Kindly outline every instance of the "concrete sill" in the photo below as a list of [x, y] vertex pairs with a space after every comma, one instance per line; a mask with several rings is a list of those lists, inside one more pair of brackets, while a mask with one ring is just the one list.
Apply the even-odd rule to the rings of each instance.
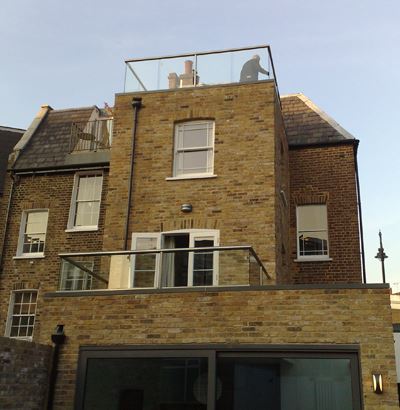
[[329, 257], [324, 257], [326, 258], [306, 258], [294, 259], [294, 262], [301, 262], [299, 263], [306, 262], [328, 262], [333, 260], [333, 259]]
[[98, 227], [97, 226], [95, 227], [90, 227], [72, 228], [67, 229], [64, 231], [68, 233], [77, 232], [89, 232], [98, 231]]
[[34, 254], [32, 255], [23, 255], [15, 256], [14, 255], [13, 260], [18, 260], [35, 259], [40, 259], [45, 258], [45, 255], [43, 254], [38, 254], [34, 255]]

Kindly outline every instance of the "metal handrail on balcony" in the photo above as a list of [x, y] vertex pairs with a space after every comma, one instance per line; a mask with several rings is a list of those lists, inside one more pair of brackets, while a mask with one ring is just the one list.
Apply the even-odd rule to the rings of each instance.
[[70, 152], [93, 151], [109, 149], [111, 145], [112, 131], [112, 119], [105, 119], [81, 122], [74, 122], [71, 124], [70, 147]]
[[[241, 246], [228, 246], [150, 249], [146, 250], [110, 251], [88, 252], [60, 253], [59, 257], [76, 270], [75, 277], [78, 278], [80, 273], [81, 277], [85, 275], [90, 275], [90, 283], [92, 283], [92, 279], [110, 288], [110, 278], [111, 271], [115, 271], [116, 265], [122, 275], [128, 275], [123, 270], [131, 269], [135, 264], [142, 263], [141, 269], [136, 266], [133, 270], [141, 273], [154, 271], [154, 279], [156, 284], [156, 270], [160, 269], [160, 277], [157, 284], [150, 286], [127, 286], [124, 288], [138, 288], [142, 287], [153, 288], [177, 287], [162, 284], [161, 273], [164, 255], [173, 254], [181, 254], [201, 256], [213, 254], [210, 270], [210, 267], [197, 268], [197, 271], [206, 271], [213, 276], [215, 272], [223, 267], [225, 280], [222, 286], [237, 285], [243, 285], [243, 283], [237, 283], [239, 275], [242, 282], [244, 277], [247, 277], [248, 281], [247, 285], [251, 284], [251, 276], [254, 283], [256, 271], [258, 268], [258, 285], [264, 285], [264, 278], [271, 279], [264, 264], [251, 246], [247, 245]], [[243, 259], [236, 254], [226, 254], [229, 252], [243, 251], [248, 252], [248, 257]], [[145, 264], [150, 262], [160, 267], [151, 269]], [[114, 257], [126, 257], [125, 262], [120, 259], [114, 260], [117, 264], [113, 263]], [[195, 268], [194, 256], [192, 256], [192, 275]], [[91, 268], [85, 263], [85, 258], [91, 261]], [[61, 290], [77, 290], [72, 288], [66, 289], [64, 285], [61, 285]], [[204, 286], [218, 286], [222, 284], [218, 283], [218, 285], [210, 284]], [[247, 265], [248, 272], [243, 272]], [[65, 278], [60, 281], [65, 284]], [[252, 268], [249, 266], [253, 264]], [[81, 288], [78, 290], [85, 290]], [[150, 258], [154, 255], [153, 259]]]
[[[189, 87], [199, 87], [211, 85], [258, 81], [258, 73], [262, 75], [260, 80], [270, 79], [274, 81], [278, 96], [279, 92], [270, 45], [255, 46], [202, 52], [197, 52], [172, 55], [125, 60], [126, 68], [125, 75], [124, 92], [165, 90]], [[257, 75], [249, 80], [243, 80], [242, 71], [246, 62], [257, 56], [260, 64], [258, 68], [262, 67], [269, 74], [265, 74], [262, 70], [258, 71]]]

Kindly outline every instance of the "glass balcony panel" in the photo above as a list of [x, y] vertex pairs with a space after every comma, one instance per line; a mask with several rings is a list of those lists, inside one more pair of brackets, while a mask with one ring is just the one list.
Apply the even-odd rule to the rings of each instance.
[[244, 286], [265, 284], [269, 281], [266, 273], [262, 271], [262, 267], [258, 258], [251, 254], [248, 246], [241, 249], [225, 249], [221, 247], [206, 246], [213, 242], [208, 239], [196, 239], [193, 248], [183, 248], [125, 251], [129, 253], [107, 252], [72, 255], [64, 254], [62, 258], [60, 281], [60, 291], [68, 291], [93, 290], [98, 289], [163, 288], [197, 286]]
[[126, 62], [125, 92], [134, 92], [164, 90], [170, 90], [188, 87], [199, 87], [242, 82], [250, 82], [274, 78], [268, 46], [257, 47], [237, 50], [226, 50], [214, 52], [192, 54], [185, 56], [165, 57], [137, 60], [131, 60]]
[[82, 122], [75, 122], [71, 124], [70, 151], [73, 153], [84, 151], [95, 151], [109, 149], [111, 145], [112, 136], [113, 118], [103, 118], [98, 120]]

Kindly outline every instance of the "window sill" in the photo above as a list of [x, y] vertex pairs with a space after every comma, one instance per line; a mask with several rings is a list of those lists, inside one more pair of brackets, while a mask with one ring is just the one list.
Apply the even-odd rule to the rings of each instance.
[[189, 175], [184, 175], [172, 177], [169, 177], [165, 178], [165, 180], [170, 181], [176, 180], [199, 179], [211, 178], [215, 178], [218, 176], [214, 174], [198, 174], [194, 175], [192, 174], [187, 174]]
[[294, 262], [328, 262], [333, 260], [333, 259], [327, 256], [325, 257], [310, 257], [298, 258], [294, 259]]
[[75, 232], [85, 232], [98, 231], [98, 226], [92, 226], [94, 227], [87, 226], [89, 227], [81, 227], [69, 228], [64, 231], [68, 233]]
[[5, 336], [11, 339], [18, 340], [28, 341], [31, 342], [33, 341], [33, 337], [31, 336], [24, 337], [14, 336]]
[[14, 260], [32, 259], [40, 259], [45, 258], [45, 256], [42, 252], [41, 254], [34, 254], [28, 255], [30, 254], [24, 255], [18, 255], [13, 257]]

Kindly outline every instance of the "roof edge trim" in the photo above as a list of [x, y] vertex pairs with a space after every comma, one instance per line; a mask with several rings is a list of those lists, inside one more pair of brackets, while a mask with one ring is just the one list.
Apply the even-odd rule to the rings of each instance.
[[15, 165], [18, 158], [21, 152], [26, 146], [29, 142], [44, 119], [47, 115], [49, 111], [53, 110], [51, 106], [47, 105], [42, 105], [38, 113], [30, 125], [21, 138], [15, 146], [12, 152], [9, 157], [9, 165], [11, 168]]
[[303, 149], [312, 148], [320, 148], [332, 146], [343, 145], [352, 145], [357, 147], [358, 146], [360, 141], [357, 139], [345, 139], [343, 140], [334, 141], [328, 142], [319, 142], [304, 144], [289, 144], [289, 150]]

